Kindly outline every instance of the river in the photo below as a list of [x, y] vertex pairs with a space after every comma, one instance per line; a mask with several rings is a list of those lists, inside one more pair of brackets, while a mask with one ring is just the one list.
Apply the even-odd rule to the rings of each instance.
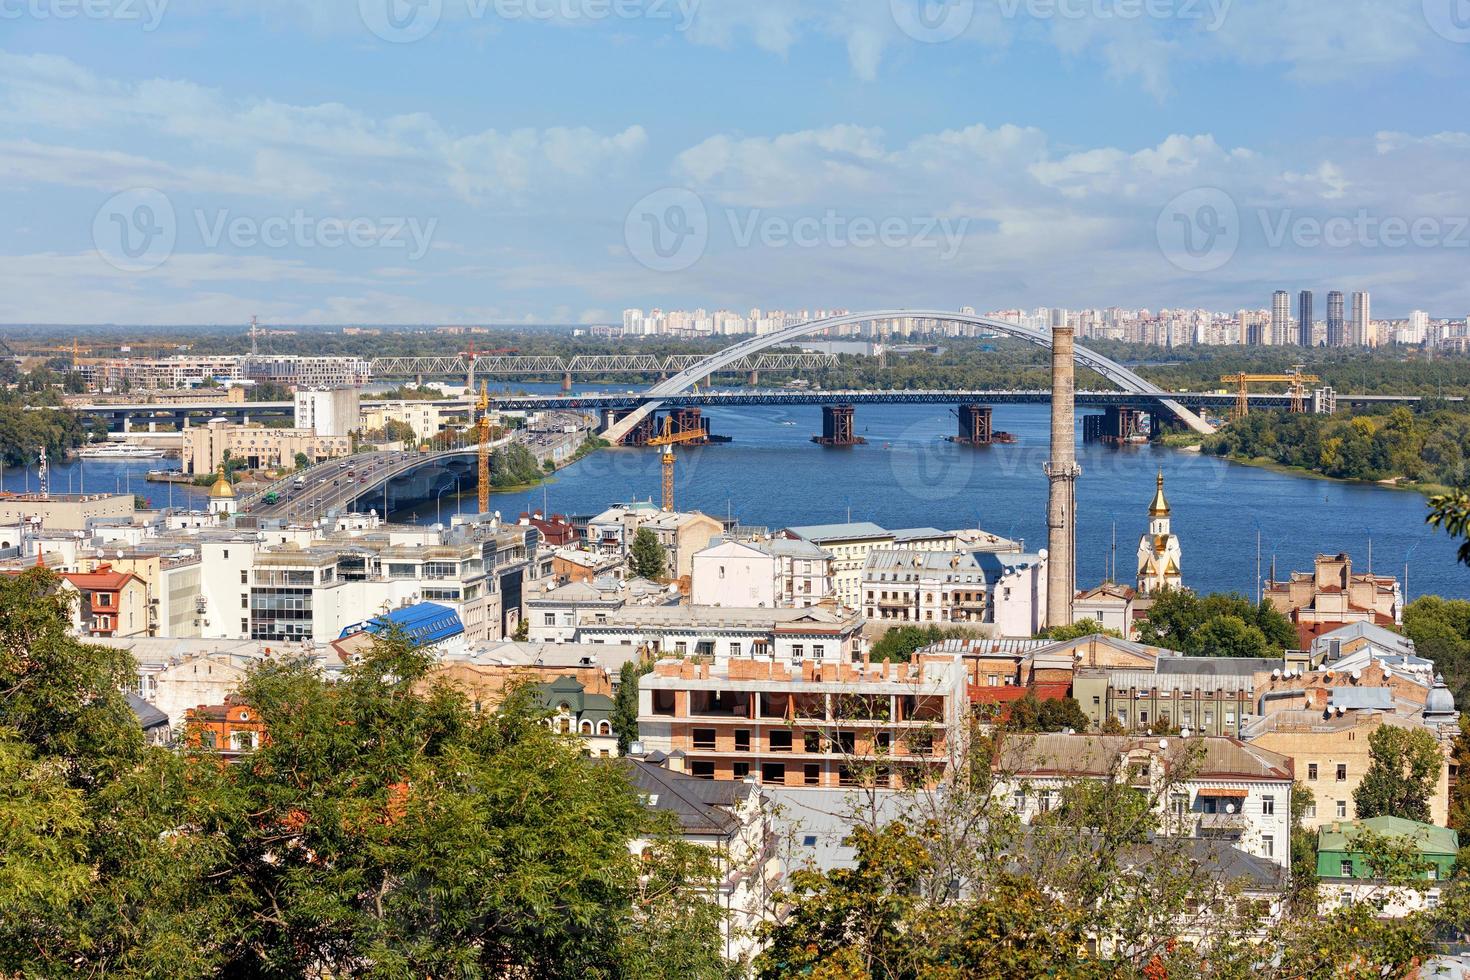
[[[972, 450], [942, 440], [955, 429], [955, 417], [945, 406], [859, 406], [855, 425], [869, 445], [827, 450], [808, 441], [821, 426], [818, 408], [752, 407], [711, 412], [712, 428], [735, 442], [679, 451], [676, 478], [677, 505], [776, 529], [787, 525], [869, 520], [891, 528], [978, 526], [1036, 548], [1044, 546], [1048, 409], [1044, 406], [998, 406], [994, 425], [1018, 435], [1019, 443]], [[1079, 444], [1079, 587], [1095, 584], [1107, 575], [1115, 527], [1117, 579], [1131, 582], [1157, 470], [1162, 470], [1183, 552], [1184, 581], [1195, 590], [1255, 593], [1258, 534], [1265, 576], [1274, 557], [1279, 574], [1309, 569], [1315, 553], [1346, 551], [1365, 569], [1371, 541], [1373, 570], [1407, 578], [1408, 593], [1470, 597], [1470, 570], [1454, 562], [1455, 541], [1424, 523], [1425, 499], [1417, 493], [1309, 478], [1152, 446], [1115, 448]], [[545, 488], [493, 495], [492, 507], [508, 518], [545, 505], [553, 512], [591, 516], [613, 502], [660, 497], [660, 467], [655, 450], [614, 449], [597, 452], [560, 472]], [[176, 460], [92, 461], [52, 467], [53, 490], [132, 491], [163, 507], [170, 502], [170, 487], [143, 481], [149, 468], [177, 468]], [[471, 493], [393, 515], [427, 523], [476, 507]], [[3, 488], [14, 491], [36, 486], [35, 469], [5, 469]], [[195, 488], [173, 487], [174, 504], [204, 499]]]

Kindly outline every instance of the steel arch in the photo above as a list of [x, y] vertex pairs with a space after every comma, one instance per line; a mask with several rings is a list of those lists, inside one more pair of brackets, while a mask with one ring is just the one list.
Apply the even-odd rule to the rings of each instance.
[[[707, 358], [649, 389], [649, 395], [670, 396], [680, 393], [702, 379], [740, 359], [827, 329], [879, 320], [906, 318], [968, 324], [987, 328], [1049, 350], [1052, 341], [1049, 332], [998, 319], [969, 314], [927, 310], [888, 310], [847, 314], [810, 321], [775, 332], [750, 338]], [[1129, 393], [1149, 395], [1196, 432], [1207, 435], [1215, 430], [1199, 416], [1167, 397], [1167, 392], [1119, 364], [1080, 345], [1075, 347], [1075, 359]], [[605, 436], [616, 443], [640, 421], [659, 406], [658, 402], [650, 402], [643, 405], [607, 429]]]

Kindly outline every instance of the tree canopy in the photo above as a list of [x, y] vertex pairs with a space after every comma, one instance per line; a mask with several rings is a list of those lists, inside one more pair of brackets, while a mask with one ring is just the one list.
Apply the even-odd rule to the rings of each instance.
[[1215, 593], [1202, 596], [1187, 590], [1165, 589], [1153, 595], [1153, 604], [1138, 627], [1138, 641], [1180, 651], [1188, 655], [1234, 657], [1279, 657], [1283, 650], [1297, 648], [1298, 637], [1290, 621], [1266, 600], [1254, 605], [1238, 594]]
[[1430, 822], [1429, 798], [1433, 795], [1444, 761], [1435, 736], [1425, 728], [1404, 728], [1384, 723], [1369, 736], [1370, 765], [1354, 795], [1355, 810], [1359, 820], [1379, 816], [1391, 816], [1422, 822]]
[[656, 581], [667, 577], [670, 573], [667, 551], [650, 528], [638, 528], [630, 549], [630, 563], [633, 575]]

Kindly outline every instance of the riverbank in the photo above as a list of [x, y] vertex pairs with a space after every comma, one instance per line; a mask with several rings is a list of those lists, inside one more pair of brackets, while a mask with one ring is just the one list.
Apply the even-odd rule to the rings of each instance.
[[[1337, 484], [1380, 487], [1384, 489], [1412, 491], [1426, 497], [1450, 492], [1453, 488], [1433, 483], [1416, 483], [1400, 477], [1382, 479], [1337, 477], [1306, 468], [1283, 464], [1268, 457], [1245, 457], [1234, 455], [1210, 453], [1204, 450], [1204, 455], [1240, 465], [1254, 467], [1289, 476], [1305, 477]], [[1174, 447], [1186, 452], [1189, 447]]]

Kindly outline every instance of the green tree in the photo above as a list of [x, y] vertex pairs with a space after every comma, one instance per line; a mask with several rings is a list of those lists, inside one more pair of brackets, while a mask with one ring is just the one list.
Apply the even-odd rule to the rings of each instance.
[[1457, 557], [1460, 562], [1470, 565], [1470, 494], [1463, 490], [1458, 490], [1447, 494], [1439, 495], [1430, 498], [1430, 515], [1425, 519], [1427, 523], [1441, 528], [1454, 537], [1465, 538], [1458, 549]]
[[1291, 796], [1291, 859], [1292, 885], [1290, 900], [1295, 911], [1306, 914], [1315, 914], [1318, 908], [1317, 889], [1317, 835], [1315, 831], [1305, 828], [1302, 822], [1308, 809], [1315, 805], [1315, 795], [1312, 789], [1300, 782], [1295, 782]]
[[1163, 590], [1153, 596], [1153, 605], [1138, 626], [1139, 641], [1199, 656], [1234, 656], [1279, 657], [1283, 650], [1297, 648], [1299, 641], [1292, 623], [1266, 600], [1254, 605], [1241, 595], [1216, 593], [1202, 596], [1186, 590]]
[[650, 528], [639, 528], [636, 533], [630, 551], [630, 561], [632, 572], [636, 576], [653, 580], [665, 579], [669, 574], [667, 551]]
[[294, 461], [295, 468], [298, 470], [305, 470], [311, 467], [311, 459], [303, 452], [299, 452], [295, 454]]
[[1430, 822], [1429, 801], [1439, 777], [1443, 761], [1436, 739], [1427, 729], [1409, 729], [1383, 724], [1369, 736], [1370, 758], [1369, 767], [1354, 795], [1355, 810], [1359, 820], [1385, 815], [1423, 822]]
[[631, 660], [622, 665], [619, 672], [619, 686], [614, 698], [614, 705], [611, 717], [611, 726], [618, 739], [619, 754], [626, 754], [633, 742], [639, 738], [638, 720], [639, 680], [652, 669], [651, 663]]
[[390, 419], [385, 423], [383, 431], [387, 441], [404, 443], [410, 446], [416, 444], [417, 436], [412, 426], [406, 422], [394, 419]]
[[1007, 730], [1018, 732], [1060, 732], [1069, 729], [1076, 732], [1086, 732], [1090, 724], [1077, 701], [1073, 697], [1039, 699], [1033, 690], [1027, 690], [1023, 696], [1011, 704], [1005, 726]]
[[1116, 630], [1105, 627], [1095, 619], [1089, 618], [1084, 618], [1068, 625], [1049, 627], [1037, 634], [1037, 638], [1059, 641], [1069, 641], [1097, 634], [1118, 638], [1122, 638], [1122, 634]]
[[1235, 615], [1221, 615], [1207, 621], [1199, 628], [1192, 643], [1197, 649], [1212, 656], [1249, 658], [1270, 656], [1273, 651], [1268, 645], [1265, 637], [1259, 629]]

